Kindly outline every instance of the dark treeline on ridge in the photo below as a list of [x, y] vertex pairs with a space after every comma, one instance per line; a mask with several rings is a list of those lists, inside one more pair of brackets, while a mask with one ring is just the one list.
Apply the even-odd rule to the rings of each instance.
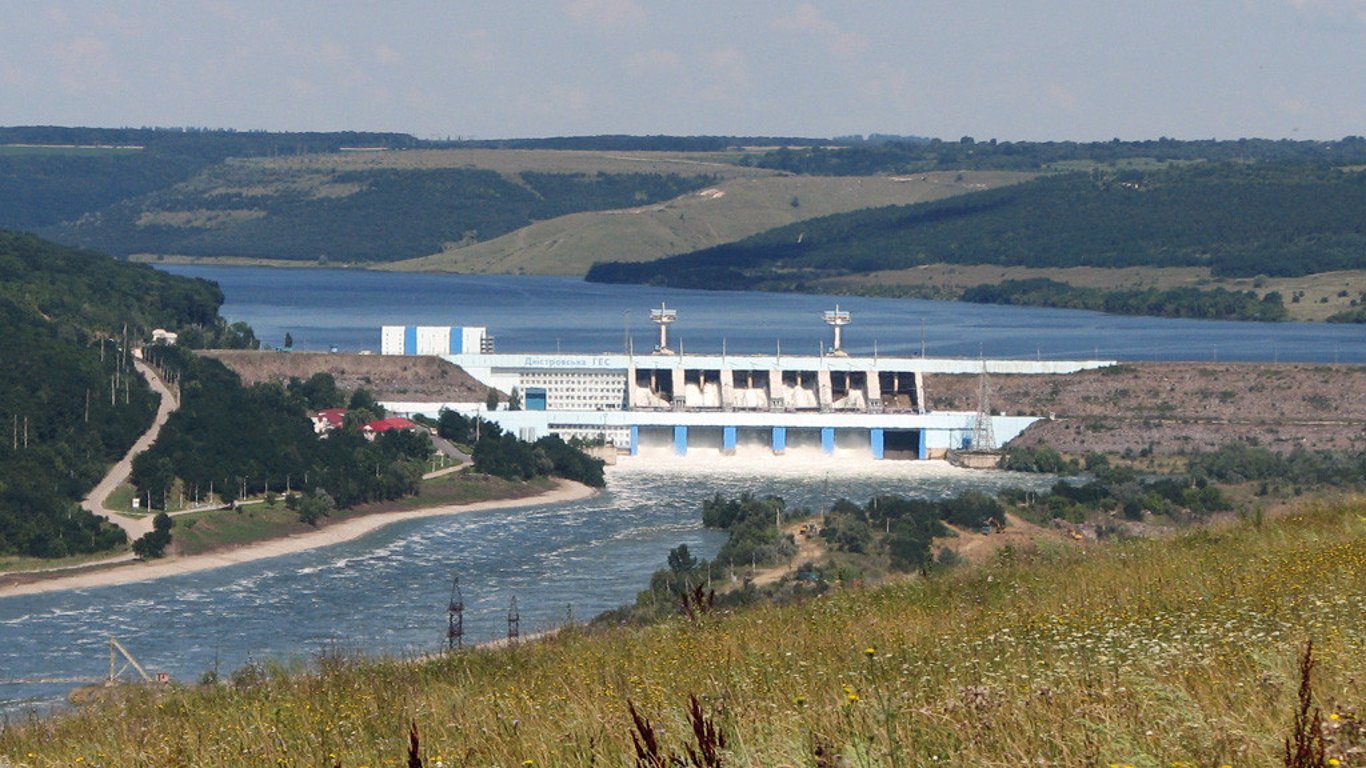
[[795, 144], [745, 158], [746, 164], [801, 174], [849, 176], [910, 173], [937, 170], [1038, 170], [1065, 163], [1112, 164], [1139, 160], [1159, 163], [1178, 162], [1312, 162], [1351, 164], [1366, 162], [1366, 137], [1349, 136], [1337, 141], [1306, 141], [1255, 139], [1186, 141], [1167, 138], [1139, 141], [1077, 142], [1066, 141], [1044, 142], [975, 141], [969, 136], [953, 142], [944, 140], [837, 142], [835, 147], [796, 148]]

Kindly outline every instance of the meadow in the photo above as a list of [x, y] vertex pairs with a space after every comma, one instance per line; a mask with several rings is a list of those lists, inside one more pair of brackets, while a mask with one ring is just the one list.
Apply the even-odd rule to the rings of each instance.
[[1306, 507], [1283, 517], [1188, 530], [1170, 538], [1081, 547], [1054, 543], [1003, 549], [988, 563], [877, 588], [843, 587], [787, 606], [762, 606], [728, 614], [700, 609], [653, 626], [596, 631], [572, 628], [536, 642], [467, 650], [429, 659], [356, 660], [338, 648], [304, 670], [257, 664], [234, 672], [219, 684], [114, 691], [105, 701], [61, 715], [13, 720], [0, 729], [0, 764], [155, 766], [557, 766], [561, 765], [896, 766], [1278, 766], [1300, 707], [1301, 653], [1313, 641], [1312, 702], [1328, 765], [1366, 765], [1366, 611], [1366, 499]]

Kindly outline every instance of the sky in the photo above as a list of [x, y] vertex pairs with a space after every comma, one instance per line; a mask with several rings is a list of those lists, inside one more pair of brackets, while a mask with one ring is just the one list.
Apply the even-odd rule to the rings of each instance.
[[120, 0], [0, 0], [0, 125], [158, 126], [298, 131], [364, 130], [405, 132], [423, 138], [495, 138], [611, 134], [731, 135], [825, 137], [877, 133], [986, 140], [1234, 139], [1243, 137], [1325, 139], [1366, 134], [1366, 0], [857, 0], [822, 2], [775, 0], [561, 0], [494, 2], [463, 0]]

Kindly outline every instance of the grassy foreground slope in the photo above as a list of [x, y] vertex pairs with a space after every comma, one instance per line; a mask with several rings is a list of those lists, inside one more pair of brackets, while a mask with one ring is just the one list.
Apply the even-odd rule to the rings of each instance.
[[739, 240], [773, 228], [808, 219], [867, 208], [923, 202], [1025, 181], [1031, 174], [1008, 172], [936, 172], [904, 177], [823, 177], [775, 175], [724, 179], [704, 189], [652, 205], [572, 214], [533, 224], [497, 238], [477, 243], [448, 243], [440, 254], [390, 264], [385, 267], [403, 271], [447, 271], [471, 273], [511, 273], [583, 276], [596, 261], [643, 262]]
[[331, 657], [308, 675], [254, 669], [236, 673], [230, 685], [129, 695], [68, 715], [7, 725], [0, 733], [0, 758], [17, 765], [399, 765], [407, 756], [409, 724], [417, 724], [423, 765], [628, 765], [634, 760], [629, 702], [653, 724], [662, 751], [679, 753], [694, 740], [685, 712], [691, 694], [724, 735], [723, 765], [1277, 765], [1297, 707], [1298, 655], [1308, 638], [1315, 643], [1313, 691], [1334, 741], [1327, 754], [1350, 766], [1345, 750], [1366, 702], [1366, 612], [1366, 502], [1356, 499], [1275, 520], [1199, 530], [1165, 541], [1134, 541], [1097, 549], [1004, 550], [989, 565], [878, 589], [841, 591], [793, 605], [603, 633], [572, 632], [507, 650], [478, 650], [430, 661], [348, 663]]

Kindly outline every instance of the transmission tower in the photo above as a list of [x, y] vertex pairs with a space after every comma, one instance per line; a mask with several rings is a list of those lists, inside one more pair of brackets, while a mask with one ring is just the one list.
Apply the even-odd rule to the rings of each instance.
[[971, 451], [990, 451], [995, 450], [996, 446], [990, 402], [990, 387], [985, 360], [983, 360], [978, 393], [978, 405], [971, 444]]
[[458, 575], [454, 575], [448, 610], [448, 622], [447, 645], [448, 650], [463, 649], [463, 638], [464, 634], [463, 621], [464, 602], [460, 588]]

